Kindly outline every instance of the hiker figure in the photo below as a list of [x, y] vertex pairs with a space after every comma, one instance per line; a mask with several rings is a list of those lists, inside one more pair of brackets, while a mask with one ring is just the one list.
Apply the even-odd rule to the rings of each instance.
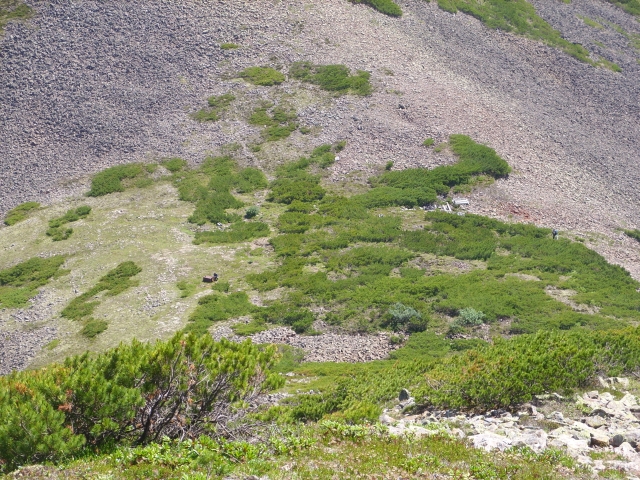
[[554, 241], [555, 240], [556, 240], [558, 236], [558, 231], [557, 229], [553, 229], [552, 233]]
[[216, 282], [218, 281], [218, 275], [219, 274], [215, 273], [213, 275], [213, 281]]

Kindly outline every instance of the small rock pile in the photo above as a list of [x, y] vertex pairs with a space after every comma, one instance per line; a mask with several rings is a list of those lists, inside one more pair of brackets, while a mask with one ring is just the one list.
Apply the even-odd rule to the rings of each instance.
[[[474, 448], [481, 448], [487, 451], [497, 450], [502, 451], [512, 447], [528, 447], [538, 454], [549, 448], [559, 448], [564, 450], [580, 464], [590, 467], [595, 473], [608, 469], [614, 469], [625, 473], [628, 478], [640, 478], [640, 407], [637, 397], [626, 391], [602, 392], [595, 390], [576, 396], [575, 403], [556, 394], [538, 396], [532, 404], [522, 405], [517, 413], [497, 410], [481, 414], [467, 414], [457, 411], [428, 410], [420, 414], [403, 415], [403, 411], [414, 403], [405, 390], [400, 393], [400, 402], [394, 409], [384, 411], [379, 420], [387, 425], [391, 434], [398, 435], [409, 433], [416, 435], [432, 435], [443, 431], [461, 439], [467, 439]], [[577, 418], [568, 418], [569, 414], [553, 411], [545, 415], [541, 411], [558, 400], [584, 414]], [[612, 390], [616, 384], [623, 387], [628, 386], [628, 379], [620, 378], [601, 379], [602, 386]], [[598, 452], [601, 459], [594, 459], [593, 452]]]

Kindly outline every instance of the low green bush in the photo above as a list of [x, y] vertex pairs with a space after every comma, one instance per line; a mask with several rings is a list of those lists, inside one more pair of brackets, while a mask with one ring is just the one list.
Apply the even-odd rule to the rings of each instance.
[[235, 243], [268, 236], [270, 233], [270, 228], [266, 223], [258, 222], [244, 222], [240, 221], [232, 224], [230, 229], [222, 231], [214, 231], [196, 232], [194, 243], [195, 245], [206, 243], [216, 244]]
[[638, 229], [635, 229], [631, 230], [624, 230], [624, 233], [631, 238], [632, 238], [640, 242], [640, 230]]
[[172, 158], [164, 159], [161, 163], [166, 169], [173, 173], [178, 172], [182, 170], [187, 167], [187, 162], [183, 159], [174, 157]]
[[135, 164], [120, 165], [108, 168], [96, 174], [92, 179], [91, 188], [87, 195], [94, 197], [106, 195], [112, 193], [125, 191], [125, 187], [121, 182], [126, 179], [133, 179], [144, 174], [145, 170], [142, 164], [134, 163]]
[[50, 237], [51, 237], [53, 241], [59, 241], [68, 239], [74, 231], [70, 228], [64, 228], [65, 224], [77, 221], [88, 216], [91, 211], [91, 207], [87, 206], [81, 206], [74, 210], [74, 209], [69, 210], [61, 217], [56, 218], [49, 221], [49, 227], [45, 234]]
[[38, 292], [38, 288], [44, 286], [52, 279], [69, 272], [60, 268], [65, 261], [65, 257], [59, 255], [46, 258], [35, 257], [14, 266], [0, 271], [0, 308], [13, 308], [23, 306], [27, 304], [29, 299], [33, 298]]
[[222, 439], [243, 428], [244, 405], [248, 404], [264, 391], [282, 386], [284, 377], [270, 373], [270, 368], [278, 359], [275, 347], [254, 345], [249, 342], [239, 344], [226, 341], [216, 342], [208, 335], [198, 336], [179, 333], [166, 342], [144, 343], [136, 341], [97, 355], [86, 354], [68, 358], [63, 365], [52, 365], [40, 370], [17, 372], [0, 378], [0, 411], [3, 421], [0, 427], [0, 471], [6, 472], [29, 463], [56, 462], [83, 454], [83, 446], [89, 446], [91, 452], [120, 444], [143, 446], [166, 437], [172, 439], [196, 438], [205, 434]]
[[227, 295], [216, 293], [202, 297], [198, 301], [198, 305], [190, 317], [187, 325], [184, 330], [187, 333], [194, 333], [197, 335], [205, 335], [210, 327], [216, 322], [226, 320], [232, 318], [250, 314], [258, 308], [249, 302], [247, 294], [243, 292], [235, 292]]
[[245, 213], [244, 217], [247, 219], [251, 219], [255, 217], [259, 214], [259, 208], [256, 206], [250, 206], [245, 212]]
[[298, 128], [297, 120], [297, 116], [295, 112], [288, 111], [280, 107], [273, 107], [269, 105], [256, 108], [249, 118], [249, 123], [253, 125], [265, 127], [262, 132], [263, 138], [267, 141], [277, 141], [287, 137]]
[[195, 120], [203, 122], [208, 121], [214, 122], [218, 120], [221, 113], [229, 107], [232, 102], [237, 98], [232, 93], [227, 93], [217, 96], [212, 96], [208, 98], [208, 107], [195, 112], [192, 116]]
[[72, 300], [61, 312], [61, 316], [78, 321], [82, 321], [86, 324], [80, 333], [91, 338], [96, 336], [107, 328], [106, 322], [98, 321], [90, 318], [95, 308], [99, 305], [99, 301], [89, 301], [102, 292], [110, 296], [115, 296], [138, 284], [138, 283], [130, 278], [143, 271], [133, 261], [128, 261], [120, 264], [105, 275], [101, 277], [96, 285], [84, 293]]
[[423, 146], [429, 147], [433, 145], [434, 145], [435, 141], [433, 138], [429, 137], [430, 138], [425, 139], [423, 143]]
[[402, 16], [402, 10], [400, 6], [391, 0], [348, 0], [352, 3], [357, 4], [364, 4], [369, 6], [381, 13], [394, 17], [398, 17]]
[[40, 203], [31, 201], [32, 202], [26, 202], [19, 205], [8, 211], [4, 219], [4, 223], [9, 226], [13, 225], [23, 220], [27, 217], [29, 213], [41, 207]]
[[293, 63], [290, 67], [289, 72], [290, 77], [304, 82], [316, 84], [321, 88], [325, 90], [342, 94], [352, 93], [363, 96], [372, 94], [372, 86], [369, 81], [370, 77], [369, 73], [358, 69], [355, 75], [351, 75], [349, 69], [344, 65], [339, 64], [333, 65], [315, 65], [309, 62], [302, 61]]
[[536, 13], [534, 6], [525, 0], [518, 0], [507, 2], [500, 0], [489, 0], [481, 3], [471, 0], [438, 0], [438, 6], [447, 12], [455, 13], [459, 10], [476, 18], [490, 28], [511, 32], [544, 42], [548, 44], [559, 48], [580, 61], [593, 64], [589, 57], [589, 52], [579, 44], [570, 43], [561, 36], [560, 32], [556, 30]]
[[253, 84], [263, 86], [272, 86], [281, 84], [285, 81], [285, 77], [281, 72], [269, 67], [247, 67], [238, 75], [242, 78]]

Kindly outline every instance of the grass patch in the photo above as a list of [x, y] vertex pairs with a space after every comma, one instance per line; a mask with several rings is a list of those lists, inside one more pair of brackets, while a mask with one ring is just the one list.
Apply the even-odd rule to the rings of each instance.
[[258, 320], [254, 320], [248, 323], [237, 323], [231, 327], [232, 331], [237, 335], [242, 336], [249, 336], [263, 331], [268, 330], [268, 326], [262, 321]]
[[290, 77], [304, 82], [316, 84], [322, 89], [340, 94], [352, 93], [358, 95], [364, 96], [372, 94], [372, 86], [369, 81], [370, 75], [367, 71], [358, 70], [355, 75], [351, 75], [349, 69], [344, 65], [339, 64], [333, 65], [315, 65], [309, 62], [302, 61], [293, 63], [290, 67], [289, 72]]
[[624, 230], [624, 233], [631, 238], [632, 238], [640, 242], [640, 230], [638, 229], [635, 229], [631, 230]]
[[219, 244], [236, 243], [245, 241], [270, 235], [270, 228], [266, 223], [258, 222], [245, 222], [241, 221], [232, 224], [230, 229], [223, 231], [214, 231], [196, 232], [194, 244]]
[[423, 143], [423, 146], [429, 147], [434, 145], [435, 141], [432, 137], [425, 139]]
[[54, 256], [47, 258], [41, 258], [37, 257], [33, 258], [7, 269], [0, 271], [0, 307], [5, 308], [13, 308], [27, 305], [29, 299], [33, 298], [38, 293], [37, 289], [47, 284], [50, 279], [60, 276], [69, 272], [60, 269], [65, 260], [64, 256]]
[[282, 84], [285, 80], [285, 76], [281, 72], [269, 67], [259, 67], [249, 67], [240, 72], [239, 77], [255, 85], [264, 86], [272, 86]]
[[55, 241], [67, 240], [73, 232], [73, 229], [64, 227], [68, 223], [75, 222], [88, 216], [91, 211], [91, 207], [87, 206], [82, 206], [75, 209], [70, 209], [61, 217], [56, 218], [49, 221], [49, 227], [45, 234]]
[[180, 292], [180, 298], [188, 298], [196, 292], [199, 282], [195, 281], [179, 280], [176, 285]]
[[233, 43], [222, 43], [221, 45], [220, 43], [220, 48], [224, 50], [231, 50], [235, 49], [240, 48], [240, 45]]
[[32, 17], [34, 13], [33, 9], [21, 1], [19, 0], [0, 0], [0, 35], [4, 34], [4, 29], [7, 24], [12, 21], [23, 21]]
[[484, 2], [477, 2], [473, 0], [438, 0], [439, 7], [447, 12], [455, 13], [459, 10], [476, 18], [482, 22], [489, 28], [511, 32], [546, 43], [552, 46], [557, 47], [573, 57], [583, 62], [594, 64], [589, 58], [589, 53], [585, 48], [578, 44], [571, 43], [564, 39], [558, 31], [537, 15], [534, 6], [525, 0], [506, 1], [502, 0], [488, 0]]
[[161, 164], [168, 170], [173, 173], [179, 172], [187, 167], [187, 164], [186, 160], [179, 158], [169, 158], [162, 161]]
[[265, 141], [277, 141], [287, 137], [298, 128], [297, 119], [297, 113], [288, 111], [281, 107], [274, 107], [270, 104], [262, 106], [254, 110], [249, 118], [249, 124], [263, 127], [262, 136]]
[[578, 15], [579, 18], [582, 19], [585, 24], [594, 28], [599, 29], [604, 29], [603, 25], [602, 25], [594, 20], [582, 15]]
[[601, 57], [599, 61], [598, 60], [597, 65], [602, 66], [614, 72], [618, 73], [622, 72], [622, 68], [618, 65], [608, 60], [603, 57]]
[[133, 261], [128, 261], [120, 264], [115, 268], [99, 279], [98, 283], [89, 290], [72, 300], [61, 312], [61, 316], [73, 320], [85, 322], [85, 326], [81, 333], [92, 338], [106, 329], [106, 322], [100, 321], [90, 318], [95, 308], [99, 305], [99, 301], [89, 301], [94, 297], [102, 292], [110, 296], [115, 296], [134, 286], [139, 284], [130, 278], [141, 272], [141, 270]]
[[386, 15], [394, 17], [398, 17], [402, 16], [402, 10], [400, 6], [391, 0], [348, 0], [352, 3], [357, 4], [364, 4], [369, 6], [375, 10]]
[[192, 114], [192, 118], [198, 121], [203, 122], [209, 121], [214, 122], [218, 120], [221, 113], [229, 107], [236, 97], [230, 93], [217, 96], [212, 96], [208, 98], [208, 107], [200, 110]]
[[138, 178], [146, 174], [143, 164], [133, 163], [135, 164], [120, 165], [108, 168], [96, 174], [92, 179], [90, 191], [87, 194], [87, 196], [96, 197], [118, 192], [122, 192], [126, 189], [123, 180], [130, 180]]
[[29, 202], [25, 202], [19, 205], [8, 211], [5, 217], [4, 221], [5, 225], [11, 226], [27, 218], [30, 212], [37, 210], [41, 205], [37, 202], [31, 201]]
[[247, 294], [243, 292], [235, 292], [227, 295], [216, 293], [202, 297], [198, 300], [198, 305], [193, 313], [189, 318], [189, 322], [184, 330], [187, 333], [194, 333], [198, 335], [203, 335], [207, 333], [210, 326], [217, 322], [253, 313], [258, 307], [250, 303]]

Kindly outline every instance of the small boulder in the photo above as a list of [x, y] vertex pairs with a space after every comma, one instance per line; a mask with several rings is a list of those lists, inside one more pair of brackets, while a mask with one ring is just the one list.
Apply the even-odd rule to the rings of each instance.
[[624, 438], [621, 434], [617, 434], [612, 437], [611, 437], [609, 442], [611, 446], [616, 447], [618, 447], [624, 443]]
[[503, 451], [511, 446], [512, 442], [509, 438], [489, 432], [484, 433], [468, 437], [472, 440], [474, 448], [483, 449], [486, 451], [498, 450]]
[[618, 447], [614, 448], [614, 452], [619, 455], [620, 455], [626, 459], [631, 461], [638, 460], [639, 456], [635, 449], [627, 442], [622, 442]]
[[400, 390], [399, 394], [398, 399], [400, 402], [404, 402], [408, 400], [411, 396], [409, 391], [406, 389], [404, 388]]
[[604, 432], [596, 431], [591, 433], [590, 444], [591, 447], [608, 447], [610, 443], [609, 442], [609, 436]]

